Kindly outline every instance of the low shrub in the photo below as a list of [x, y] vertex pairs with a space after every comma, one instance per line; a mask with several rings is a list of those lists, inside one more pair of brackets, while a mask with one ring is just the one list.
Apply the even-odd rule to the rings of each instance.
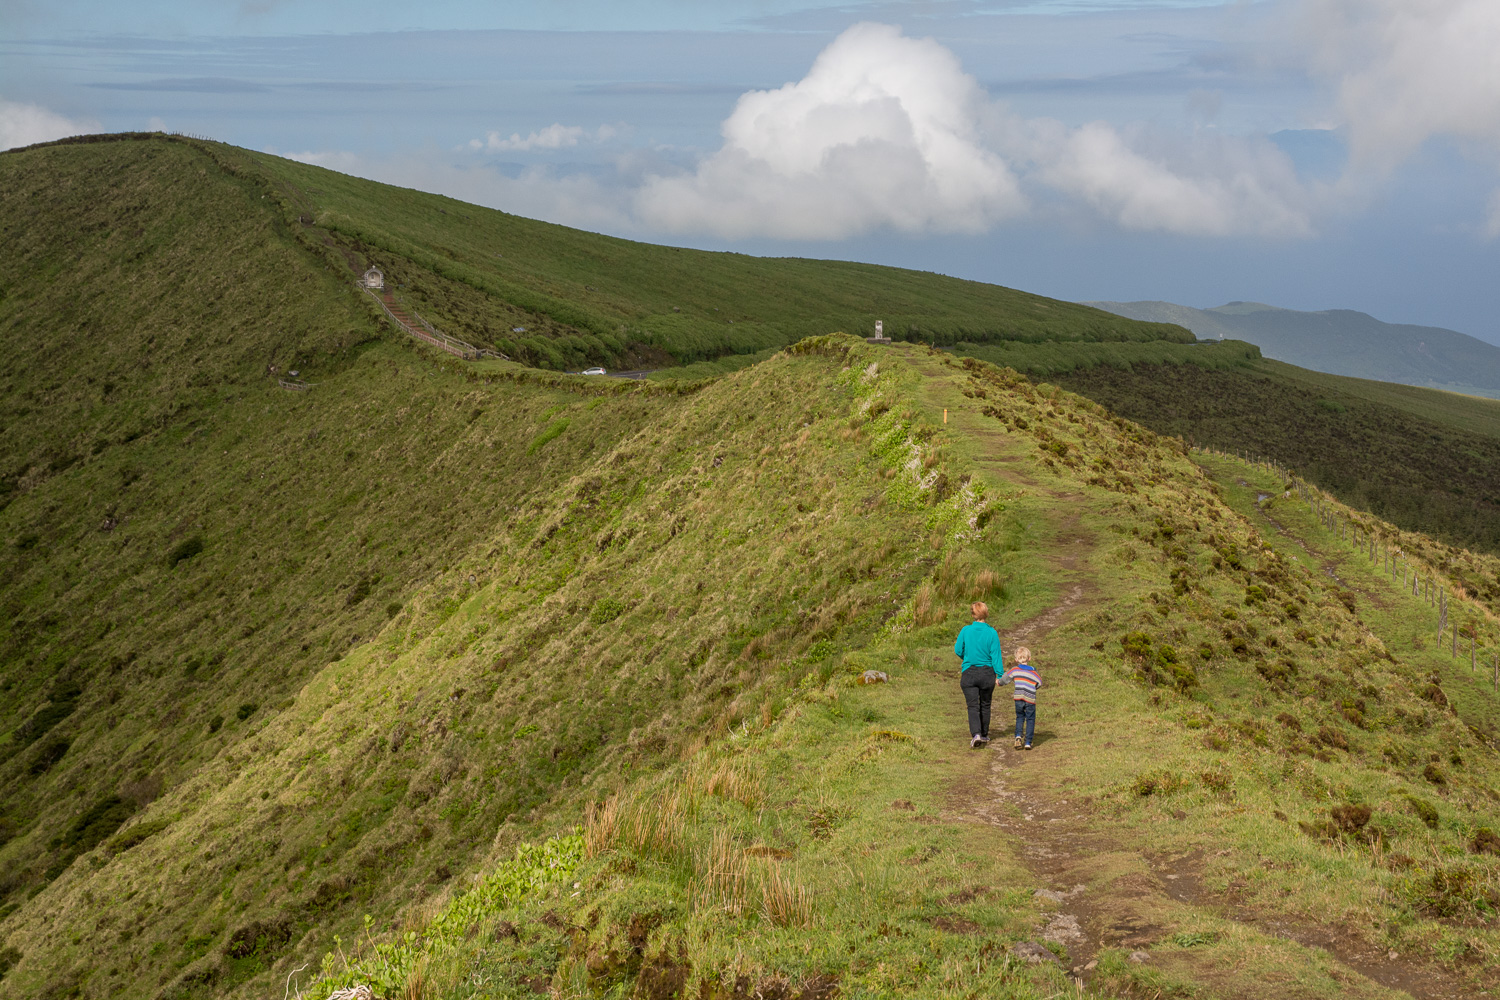
[[1198, 776], [1200, 781], [1206, 789], [1218, 796], [1226, 798], [1233, 797], [1233, 775], [1221, 765], [1218, 769], [1200, 772]]
[[59, 738], [53, 738], [43, 742], [28, 769], [29, 773], [33, 776], [38, 776], [49, 770], [65, 756], [71, 744], [67, 739]]
[[1331, 817], [1336, 827], [1342, 832], [1348, 834], [1358, 834], [1367, 826], [1372, 814], [1372, 809], [1367, 805], [1350, 803], [1344, 805], [1332, 807], [1330, 811]]
[[109, 850], [115, 854], [123, 853], [138, 845], [169, 826], [172, 820], [160, 818], [137, 823], [112, 838], [108, 844]]
[[[333, 938], [339, 949], [325, 954], [318, 975], [306, 991], [308, 995], [324, 996], [333, 991], [365, 984], [374, 989], [376, 996], [408, 995], [408, 980], [418, 980], [422, 969], [434, 956], [453, 952], [482, 920], [540, 893], [546, 887], [570, 877], [584, 857], [584, 837], [577, 835], [554, 838], [538, 845], [521, 844], [512, 860], [502, 863], [474, 884], [469, 891], [453, 899], [428, 922], [419, 935], [414, 929], [390, 940], [375, 941], [371, 931], [372, 918], [366, 915], [363, 942], [346, 952], [339, 937]], [[252, 946], [264, 937], [259, 934], [248, 943]], [[422, 995], [418, 989], [409, 994]]]
[[1486, 885], [1483, 872], [1466, 865], [1456, 864], [1431, 869], [1423, 875], [1418, 869], [1413, 869], [1413, 874], [1398, 881], [1398, 891], [1421, 912], [1433, 917], [1450, 918], [1480, 910], [1493, 910], [1500, 902]]
[[166, 562], [169, 569], [175, 568], [178, 564], [195, 556], [204, 550], [204, 542], [200, 536], [193, 536], [184, 540], [170, 550], [166, 558]]
[[1433, 805], [1416, 796], [1409, 794], [1405, 796], [1411, 810], [1428, 828], [1436, 829], [1439, 823], [1439, 813]]
[[591, 624], [602, 625], [613, 621], [627, 610], [624, 603], [614, 598], [603, 598], [595, 603], [589, 614], [588, 619]]
[[1469, 845], [1470, 850], [1477, 854], [1488, 854], [1500, 856], [1500, 836], [1487, 827], [1480, 827], [1476, 831]]
[[1321, 726], [1316, 733], [1309, 739], [1313, 744], [1326, 748], [1347, 751], [1349, 747], [1348, 740], [1341, 730], [1330, 726]]
[[1136, 777], [1131, 787], [1132, 793], [1138, 797], [1169, 795], [1186, 787], [1187, 781], [1181, 774], [1165, 768], [1142, 773]]

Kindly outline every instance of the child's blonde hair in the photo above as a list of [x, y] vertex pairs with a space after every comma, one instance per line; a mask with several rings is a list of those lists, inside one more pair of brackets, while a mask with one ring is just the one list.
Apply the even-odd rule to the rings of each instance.
[[1024, 664], [1028, 663], [1031, 652], [1027, 647], [1022, 646], [1017, 648], [1015, 655], [1017, 663]]

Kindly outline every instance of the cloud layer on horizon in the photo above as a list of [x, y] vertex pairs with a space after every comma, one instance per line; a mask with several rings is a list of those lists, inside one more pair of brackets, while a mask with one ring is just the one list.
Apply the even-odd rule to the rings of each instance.
[[471, 150], [526, 152], [540, 150], [556, 150], [575, 147], [582, 142], [606, 142], [615, 137], [618, 131], [614, 126], [604, 125], [591, 132], [579, 126], [567, 126], [560, 123], [555, 123], [542, 129], [534, 131], [523, 137], [518, 133], [513, 133], [506, 139], [497, 131], [489, 131], [484, 140], [474, 139], [467, 144]]
[[96, 123], [74, 121], [38, 105], [10, 101], [0, 98], [0, 150], [16, 148], [89, 132], [98, 128]]

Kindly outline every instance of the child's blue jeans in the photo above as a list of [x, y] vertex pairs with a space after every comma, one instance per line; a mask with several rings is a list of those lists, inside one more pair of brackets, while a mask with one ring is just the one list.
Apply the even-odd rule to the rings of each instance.
[[1015, 737], [1022, 738], [1024, 729], [1024, 740], [1026, 744], [1031, 744], [1035, 727], [1036, 707], [1035, 703], [1018, 700], [1014, 701], [1016, 716]]

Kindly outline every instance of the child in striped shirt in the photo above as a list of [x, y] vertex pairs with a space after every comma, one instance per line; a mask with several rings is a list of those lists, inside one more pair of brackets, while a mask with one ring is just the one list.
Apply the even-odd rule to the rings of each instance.
[[1031, 750], [1035, 725], [1037, 689], [1041, 686], [1041, 678], [1035, 669], [1029, 665], [1030, 649], [1021, 646], [1016, 652], [1016, 663], [1003, 674], [1001, 681], [1014, 680], [1013, 696], [1016, 714], [1015, 749]]

